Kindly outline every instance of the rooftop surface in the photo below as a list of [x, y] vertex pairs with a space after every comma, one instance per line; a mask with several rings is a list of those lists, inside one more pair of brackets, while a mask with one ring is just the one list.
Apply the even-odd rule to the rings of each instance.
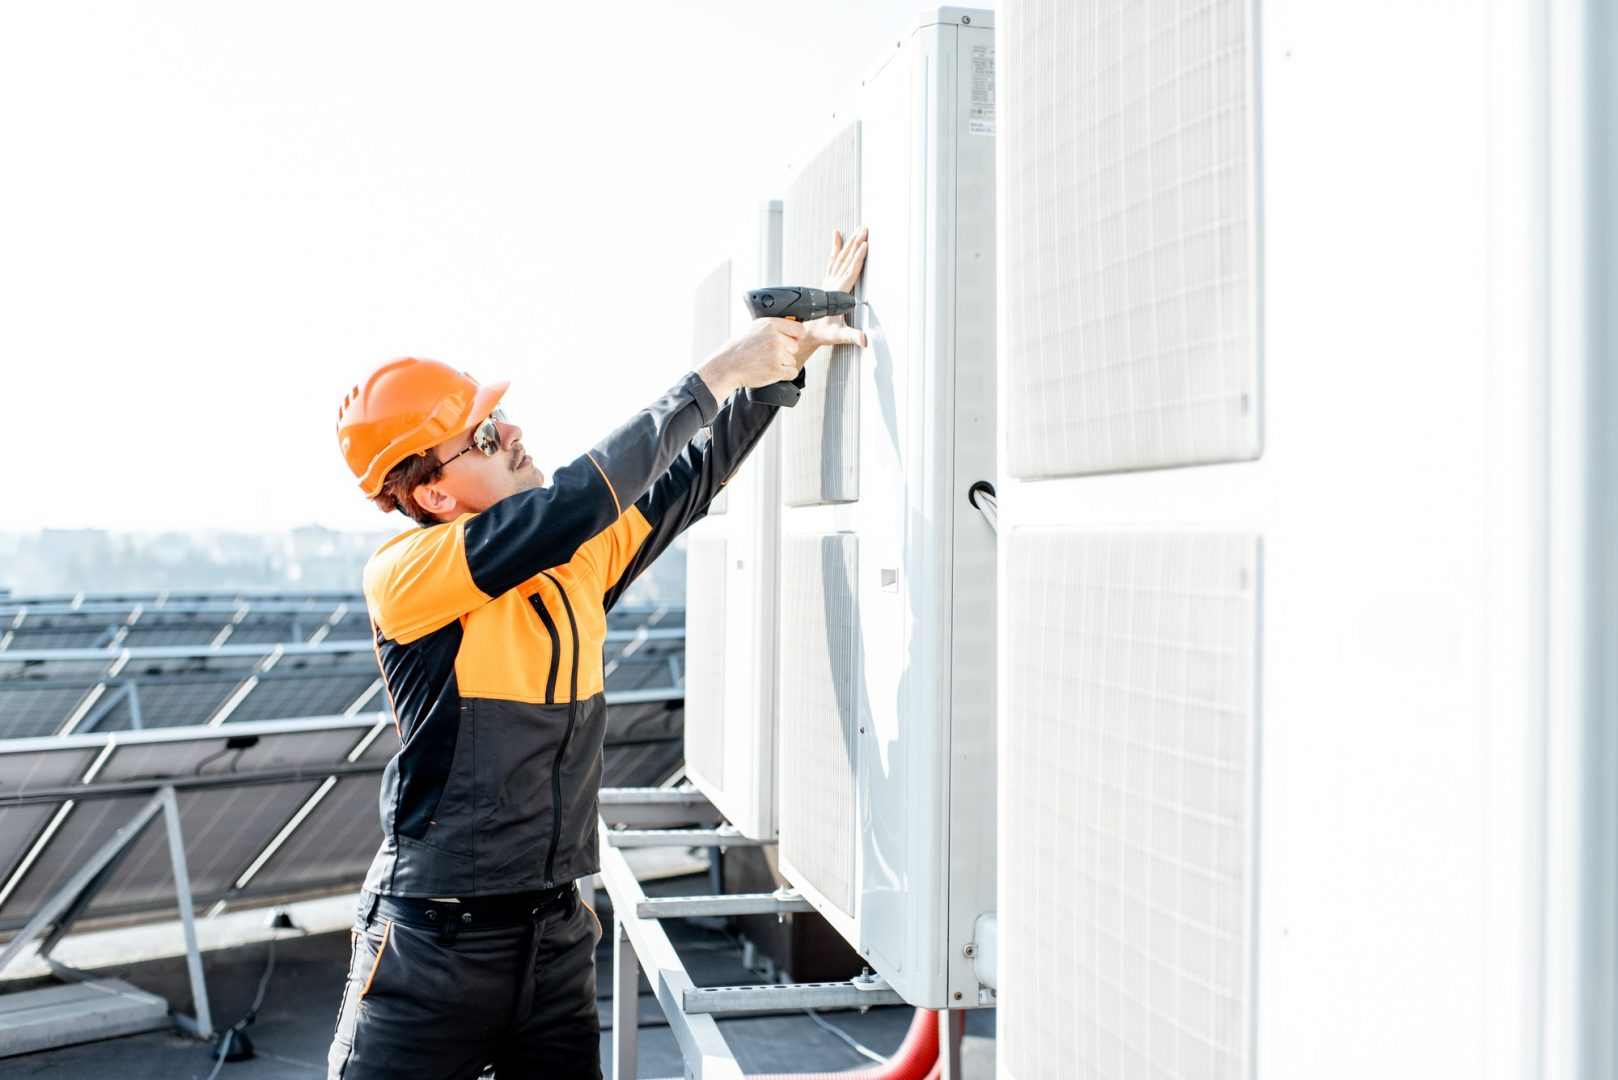
[[[224, 1063], [218, 1080], [305, 1080], [325, 1076], [325, 1060], [349, 957], [347, 931], [306, 934], [289, 930], [274, 944], [274, 963], [255, 1022], [247, 1030], [257, 1055], [250, 1060]], [[723, 1020], [719, 1025], [745, 1072], [844, 1071], [874, 1064], [849, 1044], [855, 1041], [879, 1055], [889, 1055], [901, 1044], [913, 1014], [908, 1008], [874, 1008], [867, 1011], [825, 1011], [819, 1015], [826, 1028], [804, 1012]], [[212, 1045], [167, 1030], [0, 1059], [0, 1077], [117, 1078], [121, 1080], [207, 1080], [218, 1062]], [[223, 1028], [236, 1022], [248, 1011], [269, 964], [270, 942], [206, 952], [204, 966], [215, 1024]], [[667, 927], [698, 986], [757, 983], [759, 977], [742, 964], [740, 944], [729, 934], [675, 921]], [[639, 1004], [639, 1077], [684, 1076], [684, 1064], [659, 1006], [643, 979]], [[121, 978], [188, 1011], [191, 999], [183, 956], [97, 969], [95, 974]], [[969, 1015], [961, 1075], [971, 1080], [994, 1076], [993, 1010], [977, 1010]], [[608, 930], [596, 953], [603, 1068], [611, 1075], [611, 908], [605, 892], [596, 894]], [[704, 891], [705, 877], [661, 881], [647, 891], [676, 896]], [[36, 981], [8, 988], [7, 992], [45, 984]]]

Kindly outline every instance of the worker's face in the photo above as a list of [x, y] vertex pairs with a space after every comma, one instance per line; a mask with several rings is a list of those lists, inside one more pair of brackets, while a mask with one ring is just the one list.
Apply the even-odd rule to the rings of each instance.
[[518, 492], [543, 486], [545, 477], [522, 446], [522, 429], [513, 423], [490, 418], [497, 435], [498, 447], [496, 453], [488, 456], [476, 443], [477, 428], [449, 439], [434, 448], [437, 458], [445, 463], [434, 481], [417, 489], [416, 499], [419, 504], [444, 520], [452, 520], [462, 514], [482, 512], [500, 500]]

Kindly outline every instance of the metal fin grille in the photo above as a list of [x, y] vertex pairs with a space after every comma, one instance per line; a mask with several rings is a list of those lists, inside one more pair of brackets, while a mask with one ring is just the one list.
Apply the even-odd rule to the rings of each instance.
[[[859, 497], [859, 349], [840, 345], [810, 360], [803, 398], [781, 418], [783, 434], [783, 501], [791, 507], [856, 501]], [[823, 150], [801, 168], [788, 187], [783, 205], [783, 284], [819, 286], [824, 278], [833, 229], [847, 236], [860, 224], [861, 131], [857, 121], [836, 135]]]
[[788, 536], [782, 549], [781, 692], [780, 848], [783, 858], [812, 886], [845, 914], [853, 915], [854, 852], [860, 679], [854, 585], [857, 579], [858, 539], [850, 534]]
[[1022, 478], [1066, 476], [1253, 459], [1261, 454], [1259, 188], [1255, 21], [1249, 0], [1207, 0], [1167, 5], [1146, 0], [1104, 0], [1080, 5], [1058, 0], [1010, 3], [1000, 24], [1005, 308], [1004, 313], [1009, 473]]
[[688, 543], [687, 559], [686, 702], [685, 753], [690, 768], [713, 786], [723, 788], [725, 780], [725, 662], [727, 641], [725, 631], [727, 564], [727, 543], [723, 537], [692, 536]]
[[1004, 762], [1000, 996], [1002, 1062], [1012, 1077], [1085, 1076], [1249, 1077], [1252, 1051], [1259, 562], [1256, 537], [1230, 534], [1116, 533], [1020, 530], [1011, 533], [1007, 577], [1007, 707], [1001, 719]]

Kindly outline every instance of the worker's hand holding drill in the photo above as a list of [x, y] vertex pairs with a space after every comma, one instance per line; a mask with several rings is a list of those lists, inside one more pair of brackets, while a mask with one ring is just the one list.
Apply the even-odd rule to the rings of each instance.
[[[840, 314], [804, 322], [781, 318], [757, 318], [745, 332], [725, 344], [697, 371], [717, 400], [722, 402], [737, 389], [763, 387], [794, 379], [812, 354], [822, 346], [845, 344], [864, 346], [867, 342], [863, 332], [846, 324], [846, 317]], [[824, 286], [829, 291], [850, 292], [861, 275], [867, 251], [867, 230], [862, 228], [845, 242], [840, 232], [836, 232]]]

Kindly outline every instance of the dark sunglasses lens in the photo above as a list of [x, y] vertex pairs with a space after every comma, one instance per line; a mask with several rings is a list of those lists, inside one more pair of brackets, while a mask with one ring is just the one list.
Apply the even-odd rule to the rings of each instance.
[[495, 425], [495, 421], [500, 418], [498, 413], [479, 425], [474, 434], [474, 441], [478, 448], [487, 456], [493, 456], [500, 452], [500, 442], [498, 430]]

